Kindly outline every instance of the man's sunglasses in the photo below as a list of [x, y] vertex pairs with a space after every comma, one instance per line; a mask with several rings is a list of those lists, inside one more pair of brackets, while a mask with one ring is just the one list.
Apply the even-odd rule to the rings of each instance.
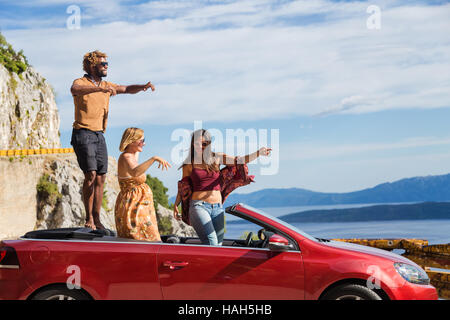
[[106, 66], [108, 66], [109, 63], [107, 62], [100, 62], [99, 65]]

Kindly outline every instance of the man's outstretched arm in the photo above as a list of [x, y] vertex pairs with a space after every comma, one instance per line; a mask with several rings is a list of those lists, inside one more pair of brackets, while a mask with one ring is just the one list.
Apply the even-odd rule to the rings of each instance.
[[71, 87], [71, 89], [70, 89], [73, 96], [91, 94], [89, 93], [100, 92], [111, 93], [111, 89], [109, 88], [103, 88], [95, 86], [91, 86], [81, 85], [74, 83]]
[[149, 88], [151, 88], [152, 91], [155, 91], [155, 89], [154, 85], [150, 82], [146, 83], [148, 84], [142, 85], [130, 85], [126, 86], [122, 85], [118, 85], [115, 89], [116, 89], [117, 94], [121, 94], [125, 93], [129, 94], [133, 94], [137, 93], [141, 91], [145, 91]]

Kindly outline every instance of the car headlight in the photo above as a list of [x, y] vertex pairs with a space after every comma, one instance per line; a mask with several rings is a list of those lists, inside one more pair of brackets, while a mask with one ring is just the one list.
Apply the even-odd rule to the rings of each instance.
[[394, 266], [397, 271], [403, 278], [409, 282], [416, 284], [419, 284], [428, 285], [430, 282], [429, 278], [427, 274], [423, 269], [415, 267], [415, 266], [403, 263], [394, 263]]

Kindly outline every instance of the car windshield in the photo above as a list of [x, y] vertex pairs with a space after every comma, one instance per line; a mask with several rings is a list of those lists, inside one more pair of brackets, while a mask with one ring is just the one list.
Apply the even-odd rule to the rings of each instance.
[[272, 220], [288, 228], [309, 239], [315, 241], [320, 240], [316, 238], [299, 229], [292, 225], [267, 213], [259, 209], [254, 208], [248, 205], [242, 204], [238, 205], [248, 210], [255, 212]]

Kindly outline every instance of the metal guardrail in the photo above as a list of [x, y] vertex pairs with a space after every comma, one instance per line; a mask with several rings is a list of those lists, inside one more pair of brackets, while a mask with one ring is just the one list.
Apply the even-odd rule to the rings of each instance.
[[450, 299], [450, 271], [438, 271], [432, 270], [429, 268], [450, 269], [450, 244], [444, 244], [428, 245], [428, 240], [416, 239], [332, 239], [332, 240], [352, 243], [374, 247], [386, 250], [401, 249], [406, 251], [401, 255], [420, 265], [427, 273], [430, 279], [430, 283], [437, 289], [439, 297], [446, 299]]
[[43, 149], [33, 149], [11, 150], [0, 150], [0, 156], [19, 156], [36, 155], [47, 154], [68, 153], [72, 153], [74, 152], [73, 148], [47, 148]]

